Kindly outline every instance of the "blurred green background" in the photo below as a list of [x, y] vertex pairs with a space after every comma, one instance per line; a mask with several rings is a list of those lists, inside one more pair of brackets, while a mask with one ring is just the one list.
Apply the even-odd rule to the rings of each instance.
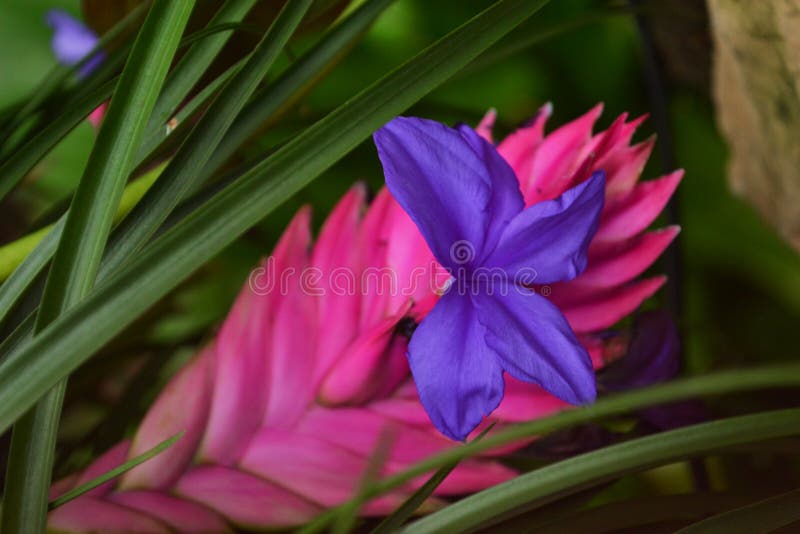
[[[800, 258], [766, 226], [744, 200], [732, 197], [726, 183], [726, 148], [716, 129], [709, 86], [671, 78], [671, 68], [663, 69], [676, 162], [687, 171], [679, 192], [679, 212], [682, 283], [673, 289], [684, 297], [684, 311], [679, 321], [684, 340], [686, 373], [797, 358], [796, 326], [800, 321]], [[641, 43], [635, 20], [622, 4], [595, 0], [558, 0], [551, 3], [503, 43], [517, 46], [546, 33], [547, 38], [499, 60], [478, 62], [423, 100], [408, 112], [450, 122], [476, 123], [488, 108], [497, 108], [499, 133], [503, 135], [528, 118], [546, 101], [554, 104], [550, 129], [580, 115], [598, 102], [606, 103], [601, 128], [626, 110], [634, 117], [650, 111]], [[303, 203], [313, 204], [317, 225], [344, 191], [359, 179], [378, 189], [383, 181], [372, 143], [365, 143], [244, 237], [177, 291], [159, 310], [139, 323], [114, 350], [133, 352], [145, 350], [187, 354], [220, 322], [249, 270], [260, 256], [267, 255], [291, 214]], [[252, 151], [278, 144], [489, 4], [478, 0], [460, 1], [398, 0], [382, 17], [357, 48], [280, 123], [254, 142]], [[0, 107], [24, 98], [54, 63], [49, 47], [50, 31], [44, 22], [44, 12], [55, 6], [79, 14], [78, 0], [4, 0], [0, 5]], [[15, 194], [11, 208], [2, 218], [4, 240], [23, 235], [27, 226], [75, 187], [93, 140], [93, 131], [86, 123], [72, 133]], [[795, 402], [780, 394], [754, 395], [716, 401], [713, 407], [717, 415]], [[65, 437], [80, 435], [103, 415], [71, 424], [68, 410]], [[698, 38], [677, 21], [667, 27], [666, 36], [679, 41]], [[647, 179], [664, 172], [657, 150], [644, 174]], [[645, 15], [658, 22], [669, 2], [652, 2]], [[91, 382], [92, 370], [83, 369], [72, 382], [73, 390]], [[641, 140], [656, 132], [652, 121], [647, 121], [636, 136]], [[72, 394], [73, 404], [92, 404], [78, 394]], [[702, 57], [681, 59], [696, 62], [704, 69]]]

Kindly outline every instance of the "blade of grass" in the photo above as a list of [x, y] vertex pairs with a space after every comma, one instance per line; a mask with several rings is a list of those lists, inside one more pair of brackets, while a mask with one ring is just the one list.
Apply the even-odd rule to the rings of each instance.
[[[205, 72], [211, 63], [232, 36], [232, 32], [224, 32], [202, 39], [185, 54], [170, 73], [165, 84], [164, 89], [157, 101], [148, 124], [148, 130], [161, 128], [172, 116], [180, 104]], [[255, 0], [226, 0], [208, 24], [210, 28], [220, 24], [239, 23], [255, 4]]]
[[[235, 121], [212, 156], [212, 161], [207, 164], [190, 187], [190, 191], [194, 191], [244, 142], [267, 121], [293, 102], [321, 76], [320, 72], [326, 72], [354, 45], [358, 38], [393, 0], [368, 0], [332, 29], [306, 54], [295, 63], [272, 84], [257, 92]], [[12, 278], [0, 288], [0, 321], [1, 323], [46, 265], [53, 253], [57, 236], [48, 237], [14, 273]], [[176, 118], [179, 124], [194, 114], [235, 71], [235, 64], [202, 91], [177, 113]], [[142, 144], [137, 165], [150, 158], [167, 135], [162, 126], [149, 131]], [[23, 328], [15, 333], [16, 341], [12, 344], [0, 347], [0, 353], [7, 353], [1, 349], [15, 345], [29, 336]], [[105, 261], [101, 266], [100, 277], [104, 277], [108, 265]], [[0, 247], [0, 258], [3, 251]]]
[[[398, 531], [400, 528], [434, 492], [437, 488], [455, 468], [459, 462], [457, 461], [444, 466], [437, 471], [400, 506], [392, 514], [388, 516], [376, 527], [371, 532], [371, 534], [389, 534]], [[473, 441], [478, 441], [488, 434], [495, 425], [495, 423], [493, 423], [480, 433]]]
[[144, 249], [79, 305], [70, 310], [33, 339], [0, 362], [0, 429], [5, 427], [37, 398], [119, 332], [169, 291], [254, 224], [367, 138], [374, 130], [433, 90], [480, 53], [545, 4], [547, 0], [500, 0], [371, 86], [294, 139]]
[[727, 534], [733, 532], [766, 533], [771, 532], [800, 520], [800, 488], [750, 504], [736, 509], [724, 512], [693, 524], [680, 530], [677, 534]]
[[[560, 497], [623, 475], [712, 451], [727, 446], [800, 433], [800, 409], [795, 408], [736, 417], [687, 427], [642, 438], [611, 446], [555, 463], [470, 496], [409, 525], [404, 531], [420, 534], [430, 532], [463, 532], [480, 526], [489, 527], [495, 519], [512, 510], [535, 508]], [[798, 495], [794, 495], [792, 502], [797, 502]]]
[[[108, 234], [128, 175], [132, 169], [137, 148], [193, 7], [194, 1], [171, 2], [167, 0], [155, 0], [136, 39], [69, 210], [48, 277], [35, 325], [34, 332], [43, 329], [65, 311], [76, 305], [92, 288]], [[63, 379], [39, 401], [35, 408], [16, 422], [12, 435], [1, 525], [3, 533], [41, 532], [45, 529], [47, 503], [57, 427], [66, 384]]]
[[[75, 100], [68, 102], [62, 107], [65, 111], [41, 129], [33, 136], [16, 149], [0, 166], [0, 200], [4, 199], [39, 162], [70, 132], [77, 126], [95, 109], [110, 98], [118, 82], [118, 76], [92, 88], [88, 86], [82, 88], [81, 92]], [[242, 26], [236, 24], [220, 24], [194, 33], [181, 40], [180, 47], [186, 46], [190, 43], [212, 38], [219, 34], [228, 34]], [[147, 128], [148, 134], [141, 148], [137, 166], [166, 136], [163, 123], [150, 123]], [[184, 107], [191, 111], [198, 109], [213, 92], [204, 90], [194, 98]], [[209, 87], [220, 87], [236, 71], [229, 69], [210, 83]]]
[[554, 37], [588, 26], [603, 22], [615, 17], [629, 16], [646, 9], [626, 7], [608, 7], [594, 11], [577, 15], [536, 32], [532, 32], [525, 28], [520, 28], [480, 56], [461, 72], [458, 77], [466, 76], [496, 64]]
[[595, 421], [640, 410], [646, 407], [699, 397], [707, 397], [761, 389], [800, 386], [800, 364], [782, 364], [742, 370], [720, 372], [704, 376], [688, 378], [621, 394], [616, 394], [599, 400], [592, 405], [561, 412], [548, 417], [511, 426], [478, 442], [473, 442], [432, 456], [399, 473], [388, 477], [371, 488], [363, 497], [367, 499], [375, 497], [397, 488], [417, 478], [456, 461], [489, 452], [496, 448], [533, 437]]
[[[4, 321], [18, 299], [43, 270], [54, 254], [64, 223], [64, 216], [58, 221], [7, 245], [0, 247], [0, 279], [8, 277], [0, 288], [0, 324]], [[147, 190], [156, 180], [164, 168], [163, 164], [130, 183], [124, 191], [114, 219], [119, 222], [144, 195]]]
[[32, 113], [36, 111], [61, 88], [69, 79], [78, 75], [79, 71], [113, 40], [117, 38], [133, 24], [138, 21], [145, 12], [147, 1], [135, 8], [117, 23], [105, 34], [99, 39], [95, 47], [83, 58], [74, 64], [69, 66], [57, 64], [45, 77], [43, 83], [37, 86], [14, 115], [9, 117], [3, 127], [3, 132], [0, 136], [0, 140], [6, 140], [19, 125], [27, 119]]
[[153, 458], [170, 447], [180, 439], [185, 433], [181, 432], [149, 449], [149, 450], [98, 476], [63, 494], [50, 502], [48, 508], [52, 510], [70, 501], [75, 499], [101, 485], [123, 474], [137, 466]]
[[163, 124], [156, 124], [149, 128], [145, 138], [140, 147], [137, 159], [137, 166], [144, 165], [159, 151], [165, 139], [172, 134], [176, 127], [184, 123], [193, 117], [208, 104], [231, 79], [245, 63], [247, 59], [242, 59], [227, 69], [207, 85], [173, 115], [169, 122], [177, 126], [171, 126]]
[[108, 99], [112, 94], [119, 80], [115, 78], [103, 84], [94, 90], [86, 93], [80, 100], [64, 108], [65, 112], [51, 122], [23, 145], [16, 149], [13, 154], [0, 167], [0, 200], [4, 199], [22, 180], [39, 161], [61, 140], [78, 125], [95, 109]]
[[328, 31], [325, 36], [275, 81], [257, 92], [238, 117], [215, 151], [198, 182], [202, 183], [222, 166], [246, 140], [256, 133], [264, 124], [298, 99], [340, 59], [354, 46], [358, 39], [394, 0], [367, 0], [345, 18]]
[[[55, 251], [62, 232], [65, 218], [63, 217], [55, 223], [47, 226], [21, 239], [0, 248], [0, 278], [10, 276], [0, 287], [0, 324], [7, 320], [18, 300], [33, 283], [40, 277]], [[164, 169], [163, 164], [130, 183], [124, 191], [114, 219], [118, 221], [133, 208]], [[30, 299], [38, 304], [40, 293]], [[0, 348], [0, 354], [6, 354], [4, 343]], [[31, 311], [21, 310], [22, 315], [27, 315]], [[12, 327], [15, 325], [4, 325], [4, 327]], [[37, 304], [32, 304], [34, 310]]]
[[[496, 525], [498, 529], [524, 525], [539, 534], [557, 534], [563, 532], [588, 532], [592, 531], [615, 532], [636, 530], [642, 532], [655, 523], [683, 521], [695, 521], [700, 518], [745, 504], [753, 499], [740, 495], [701, 492], [697, 493], [677, 494], [637, 497], [621, 500], [543, 521], [531, 520], [530, 513], [517, 516], [507, 522]], [[533, 514], [549, 509], [545, 506], [533, 512]]]
[[111, 273], [147, 242], [184, 196], [207, 162], [211, 154], [274, 62], [302, 20], [314, 0], [296, 0], [286, 3], [245, 64], [222, 90], [169, 163], [159, 179], [134, 208], [118, 225], [109, 241], [104, 259], [107, 266], [98, 280], [103, 280], [105, 275]]
[[[397, 429], [388, 424], [381, 430], [370, 458], [358, 484], [359, 493], [379, 479], [381, 471], [383, 470], [390, 455], [392, 446], [397, 441]], [[336, 520], [331, 527], [330, 534], [346, 534], [354, 530], [359, 518], [359, 507], [356, 500], [355, 506], [339, 508]]]
[[[45, 268], [52, 257], [61, 234], [65, 217], [62, 216], [57, 222], [0, 248], [0, 280], [7, 279], [0, 287], [0, 324], [6, 321], [11, 311]], [[200, 92], [175, 115], [176, 122], [180, 123], [189, 119], [203, 107], [225, 82], [229, 80], [243, 62], [243, 60], [228, 69]], [[121, 220], [142, 197], [164, 168], [163, 164], [127, 185], [114, 222]], [[139, 166], [154, 153], [170, 133], [161, 126], [149, 131], [141, 144], [137, 156], [135, 166]], [[36, 306], [26, 312], [31, 313]], [[31, 299], [38, 301], [38, 296]]]

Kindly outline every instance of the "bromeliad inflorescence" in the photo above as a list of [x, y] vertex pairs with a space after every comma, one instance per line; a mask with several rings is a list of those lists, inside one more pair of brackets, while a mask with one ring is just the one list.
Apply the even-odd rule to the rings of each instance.
[[[436, 431], [421, 402], [406, 359], [408, 335], [419, 344], [425, 323], [462, 294], [437, 295], [428, 284], [415, 284], [413, 292], [382, 292], [369, 283], [352, 293], [301, 291], [299, 285], [266, 294], [247, 283], [219, 333], [170, 382], [151, 407], [131, 440], [124, 440], [96, 459], [87, 469], [55, 484], [54, 497], [144, 452], [179, 432], [185, 432], [180, 441], [143, 465], [50, 512], [52, 530], [77, 532], [144, 531], [214, 531], [288, 528], [300, 525], [359, 493], [365, 473], [388, 434], [393, 437], [386, 450], [385, 473], [395, 473], [455, 445], [453, 441]], [[487, 152], [474, 152], [467, 170], [501, 167], [503, 179], [515, 178], [526, 206], [546, 205], [560, 213], [573, 211], [579, 198], [590, 199], [601, 179], [586, 183], [597, 169], [606, 171], [602, 216], [588, 249], [586, 270], [570, 282], [551, 284], [548, 298], [563, 314], [597, 370], [626, 352], [626, 346], [608, 348], [606, 330], [629, 315], [664, 283], [664, 276], [640, 277], [678, 233], [676, 226], [645, 233], [681, 180], [680, 171], [652, 181], [638, 181], [654, 141], [630, 144], [640, 119], [629, 122], [624, 114], [605, 131], [591, 133], [601, 107], [545, 135], [544, 128], [551, 107], [546, 106], [531, 123], [497, 143], [496, 151], [514, 171], [510, 175], [489, 144], [479, 142], [469, 130], [455, 131], [436, 125], [455, 143], [463, 139]], [[384, 187], [368, 205], [364, 188], [356, 185], [341, 199], [312, 241], [309, 209], [300, 210], [271, 254], [277, 272], [300, 272], [310, 267], [326, 272], [393, 272], [399, 281], [411, 280], [435, 260], [415, 223]], [[568, 405], [539, 387], [503, 374], [505, 396], [487, 421], [500, 426], [541, 418]], [[511, 478], [516, 473], [493, 458], [502, 451], [463, 460], [436, 489], [426, 506], [440, 506], [441, 499], [474, 492]], [[390, 514], [427, 476], [398, 491], [373, 500], [359, 510], [362, 515]], [[477, 254], [492, 247], [467, 233], [462, 238], [473, 239], [473, 262], [454, 249], [456, 271], [489, 262]], [[477, 220], [476, 193], [453, 194], [440, 209], [458, 209]], [[525, 295], [512, 295], [512, 313], [531, 326], [543, 321], [513, 304], [545, 300], [524, 285]], [[529, 332], [489, 314], [498, 337], [487, 344], [518, 339]], [[452, 357], [458, 354], [466, 332], [439, 332], [438, 339]], [[416, 154], [433, 154], [444, 159], [446, 146], [410, 146]], [[506, 213], [509, 221], [526, 214], [515, 199]], [[490, 140], [491, 115], [475, 130]], [[593, 377], [584, 369], [581, 384], [592, 395]], [[543, 240], [542, 251], [568, 243]], [[589, 238], [589, 229], [584, 237], [564, 231], [564, 240]], [[542, 263], [535, 284], [544, 283], [546, 270]], [[572, 346], [570, 353], [579, 360], [580, 350]], [[528, 344], [523, 353], [534, 361]], [[496, 213], [481, 220], [497, 221]]]

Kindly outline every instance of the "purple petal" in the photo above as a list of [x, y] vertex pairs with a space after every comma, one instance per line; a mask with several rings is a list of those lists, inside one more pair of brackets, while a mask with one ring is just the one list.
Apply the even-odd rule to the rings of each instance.
[[486, 329], [477, 321], [477, 311], [470, 296], [451, 290], [444, 295], [415, 331], [410, 341], [408, 354], [411, 369], [421, 401], [433, 423], [442, 433], [455, 440], [462, 440], [489, 414], [497, 407], [503, 396], [504, 385], [501, 368], [498, 363], [497, 355], [485, 343]]
[[611, 391], [619, 391], [649, 386], [672, 378], [678, 373], [680, 365], [680, 348], [677, 330], [669, 314], [664, 311], [653, 311], [645, 313], [638, 317], [633, 329], [633, 335], [628, 352], [625, 356], [602, 371], [598, 377], [599, 384]]
[[[469, 128], [453, 129], [434, 121], [415, 118], [398, 117], [376, 132], [374, 138], [384, 170], [387, 185], [392, 194], [419, 228], [434, 255], [441, 264], [451, 269], [479, 263], [496, 244], [503, 229], [513, 217], [522, 210], [523, 202], [518, 183], [512, 170], [492, 146]], [[455, 248], [462, 244], [463, 257], [455, 254]]]
[[[627, 354], [599, 373], [597, 382], [609, 391], [621, 391], [644, 387], [668, 380], [677, 375], [680, 369], [680, 342], [676, 326], [669, 313], [662, 310], [645, 312], [637, 318], [633, 328], [632, 338]], [[660, 430], [666, 430], [698, 423], [711, 419], [711, 415], [700, 400], [689, 399], [669, 404], [652, 406], [641, 411], [640, 415], [651, 425]]]
[[594, 401], [596, 394], [596, 385], [591, 360], [588, 353], [578, 340], [560, 310], [546, 299], [521, 287], [512, 287], [506, 294], [482, 295], [474, 298], [479, 310], [478, 319], [487, 328], [486, 344], [498, 354], [504, 370], [517, 379], [537, 384], [557, 397], [572, 404], [584, 404]]
[[[600, 213], [603, 207], [605, 188], [605, 180], [603, 171], [597, 171], [586, 181], [568, 190], [558, 198], [537, 203], [524, 210], [509, 223], [502, 235], [498, 245], [486, 262], [486, 267], [500, 267], [515, 278], [525, 273], [525, 279], [517, 282], [544, 284], [573, 279], [586, 268], [587, 249], [597, 229]], [[531, 269], [536, 272], [527, 272]]]
[[[47, 12], [46, 19], [48, 24], [54, 31], [51, 46], [58, 61], [63, 64], [69, 66], [78, 62], [91, 52], [98, 43], [98, 37], [91, 29], [65, 11], [54, 9]], [[103, 61], [103, 53], [98, 53], [94, 58], [81, 68], [80, 75], [85, 77]]]

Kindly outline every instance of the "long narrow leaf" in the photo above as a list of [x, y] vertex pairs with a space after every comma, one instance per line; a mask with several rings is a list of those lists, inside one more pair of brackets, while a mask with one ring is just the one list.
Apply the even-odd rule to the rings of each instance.
[[222, 90], [200, 122], [195, 126], [187, 139], [172, 159], [159, 179], [132, 211], [118, 226], [109, 242], [104, 261], [108, 267], [103, 273], [111, 273], [147, 242], [184, 196], [207, 162], [210, 155], [282, 50], [314, 0], [296, 0], [285, 5], [246, 63]]
[[240, 69], [244, 65], [246, 60], [242, 59], [231, 66], [213, 80], [177, 111], [169, 121], [176, 126], [157, 124], [149, 128], [144, 140], [141, 145], [137, 159], [137, 166], [144, 165], [157, 153], [167, 137], [171, 135], [174, 129], [190, 119], [212, 100]]
[[[189, 191], [194, 191], [252, 135], [270, 118], [298, 98], [299, 94], [320, 78], [320, 73], [329, 71], [337, 60], [343, 57], [346, 51], [393, 0], [368, 0], [331, 30], [308, 52], [296, 62], [274, 82], [258, 92], [240, 114], [213, 154], [211, 160], [200, 172]], [[11, 279], [0, 287], [0, 323], [4, 319], [49, 261], [55, 248], [58, 235], [48, 235], [14, 273]], [[217, 78], [180, 110], [175, 118], [179, 124], [188, 118], [199, 108], [233, 75], [244, 60], [242, 60]], [[156, 127], [149, 130], [141, 146], [137, 166], [150, 158], [167, 135], [163, 127]], [[30, 332], [23, 328], [15, 331], [13, 343], [4, 343], [2, 349], [14, 346], [30, 337]], [[108, 262], [102, 262], [99, 277], [104, 278], [108, 268]]]
[[[407, 521], [434, 492], [439, 486], [456, 467], [459, 462], [455, 462], [444, 466], [437, 471], [392, 513], [383, 520], [376, 528], [371, 531], [371, 534], [389, 534], [397, 531]], [[494, 426], [494, 422], [479, 434], [473, 441], [477, 441], [484, 438]]]
[[[156, 103], [149, 124], [150, 128], [157, 128], [164, 125], [172, 116], [177, 108], [207, 69], [232, 35], [229, 31], [202, 39], [189, 50], [170, 73], [165, 84], [164, 89]], [[255, 0], [227, 0], [207, 25], [211, 27], [221, 24], [240, 22], [255, 4]]]
[[[13, 307], [17, 304], [18, 300], [40, 275], [54, 254], [62, 232], [65, 218], [63, 217], [55, 223], [8, 245], [0, 247], [0, 277], [9, 276], [0, 288], [0, 323], [5, 321]], [[130, 211], [146, 192], [163, 170], [163, 165], [152, 170], [129, 184], [124, 191], [114, 219], [119, 220]], [[0, 350], [0, 354], [6, 353]]]
[[[43, 329], [66, 310], [78, 303], [92, 288], [108, 234], [141, 138], [192, 9], [193, 1], [174, 2], [167, 0], [156, 0], [153, 5], [135, 42], [73, 200], [63, 228], [37, 316], [35, 330]], [[66, 384], [63, 380], [40, 400], [34, 409], [15, 424], [11, 444], [2, 518], [2, 532], [7, 533], [43, 531], [46, 523], [46, 509], [57, 427]]]
[[0, 363], [0, 429], [4, 428], [39, 396], [81, 363], [173, 288], [264, 216], [354, 148], [376, 129], [442, 83], [493, 43], [545, 4], [547, 0], [502, 0], [446, 36], [345, 104], [289, 143], [159, 238], [115, 274], [83, 302]]
[[114, 468], [88, 481], [58, 497], [49, 503], [49, 508], [51, 510], [69, 502], [113, 479], [118, 477], [137, 466], [153, 458], [170, 447], [183, 436], [183, 431], [170, 438], [161, 442], [152, 448]]
[[44, 82], [37, 87], [15, 114], [7, 119], [7, 123], [3, 125], [3, 131], [0, 135], [0, 139], [5, 139], [23, 122], [46, 101], [53, 96], [56, 91], [63, 86], [66, 81], [73, 77], [90, 61], [113, 40], [117, 38], [142, 16], [147, 6], [146, 2], [135, 8], [118, 22], [100, 38], [94, 48], [83, 58], [74, 64], [67, 66], [58, 64], [45, 76]]
[[111, 96], [117, 84], [118, 78], [110, 80], [94, 90], [87, 93], [77, 102], [66, 107], [65, 112], [50, 123], [26, 143], [14, 151], [13, 155], [0, 166], [0, 201], [7, 196], [21, 181], [40, 160], [62, 139], [88, 116], [95, 109]]
[[771, 532], [800, 520], [800, 488], [749, 505], [722, 513], [698, 522], [680, 530], [677, 534], [727, 534], [733, 532], [764, 533]]
[[[65, 111], [41, 129], [36, 134], [13, 151], [13, 154], [0, 165], [0, 200], [6, 197], [39, 162], [70, 132], [81, 123], [95, 109], [111, 97], [119, 79], [115, 77], [98, 85], [85, 85], [74, 101], [67, 101], [63, 107]], [[163, 122], [151, 121], [146, 130], [148, 133], [139, 150], [137, 165], [165, 139]], [[241, 25], [228, 23], [216, 25], [194, 33], [181, 40], [181, 47], [195, 42], [216, 38], [219, 34], [228, 35]], [[186, 108], [196, 110], [211, 95], [205, 90], [190, 101]], [[235, 71], [229, 69], [209, 84], [209, 87], [217, 88], [226, 82]], [[113, 65], [105, 64], [112, 71], [117, 70]], [[176, 84], [182, 80], [176, 80]], [[195, 107], [189, 108], [190, 104]]]
[[217, 148], [198, 181], [202, 182], [223, 165], [244, 142], [264, 126], [265, 122], [279, 113], [279, 111], [300, 97], [302, 93], [331, 68], [333, 63], [344, 55], [347, 49], [353, 46], [359, 37], [394, 0], [367, 0], [342, 21], [332, 28], [328, 32], [318, 43], [276, 80], [257, 92], [238, 117]]
[[[755, 414], [695, 425], [634, 440], [577, 456], [526, 474], [468, 497], [409, 525], [404, 531], [417, 534], [432, 532], [464, 532], [481, 525], [489, 525], [504, 514], [517, 509], [533, 509], [557, 498], [623, 475], [715, 450], [722, 447], [766, 439], [800, 434], [800, 409], [795, 408]], [[798, 503], [796, 494], [791, 502]]]
[[549, 417], [514, 425], [482, 440], [445, 451], [428, 458], [401, 472], [386, 478], [375, 486], [363, 497], [372, 498], [397, 488], [420, 476], [459, 460], [477, 455], [524, 439], [639, 410], [651, 406], [698, 397], [704, 397], [769, 388], [800, 386], [800, 364], [766, 366], [752, 369], [722, 372], [710, 375], [688, 378], [612, 396], [598, 401], [593, 405], [561, 412]]

